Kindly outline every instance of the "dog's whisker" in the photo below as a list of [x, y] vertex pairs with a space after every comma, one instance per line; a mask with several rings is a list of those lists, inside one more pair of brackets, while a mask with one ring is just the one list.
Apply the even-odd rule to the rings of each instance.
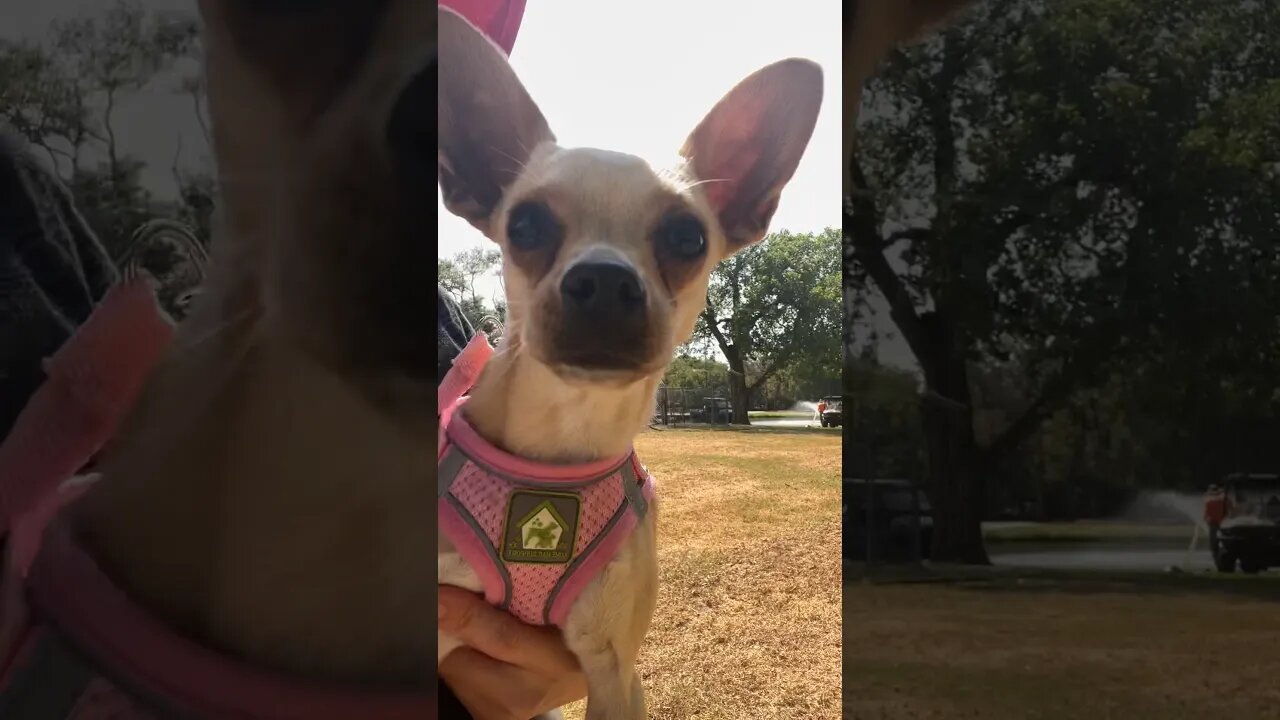
[[[511, 154], [496, 146], [490, 146], [490, 149], [510, 160], [516, 163], [516, 167], [509, 172], [517, 176], [523, 172], [527, 166], [527, 160], [522, 159]], [[523, 145], [522, 140], [520, 145]]]
[[684, 184], [684, 189], [688, 190], [705, 185], [716, 183], [730, 182], [730, 178], [713, 178], [700, 180]]

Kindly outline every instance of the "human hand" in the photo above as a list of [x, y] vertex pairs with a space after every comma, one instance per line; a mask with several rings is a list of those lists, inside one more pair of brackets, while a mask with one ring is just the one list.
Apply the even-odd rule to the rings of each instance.
[[561, 635], [556, 628], [531, 626], [488, 604], [482, 597], [458, 588], [440, 586], [438, 629], [460, 640], [464, 645], [449, 654], [440, 664], [439, 675], [457, 698], [477, 720], [526, 720], [587, 696], [586, 683], [576, 658], [565, 646]]

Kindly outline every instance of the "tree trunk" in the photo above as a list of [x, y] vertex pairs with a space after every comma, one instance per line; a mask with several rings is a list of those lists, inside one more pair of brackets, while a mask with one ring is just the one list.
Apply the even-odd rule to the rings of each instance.
[[925, 322], [933, 352], [925, 355], [935, 361], [926, 367], [926, 394], [921, 407], [927, 454], [928, 487], [934, 510], [932, 562], [989, 565], [981, 527], [985, 502], [985, 480], [976, 443], [971, 395], [969, 390], [966, 364], [954, 341], [951, 330], [944, 321], [931, 313], [920, 318]]
[[928, 463], [928, 480], [934, 511], [932, 561], [971, 564], [989, 564], [981, 529], [984, 486], [974, 450], [972, 419], [969, 412], [949, 407], [940, 402], [926, 400], [923, 411]]
[[739, 425], [750, 425], [749, 419], [750, 389], [746, 380], [745, 363], [740, 353], [736, 351], [736, 346], [732, 346], [732, 352], [725, 353], [730, 369], [728, 380], [731, 406], [731, 423]]

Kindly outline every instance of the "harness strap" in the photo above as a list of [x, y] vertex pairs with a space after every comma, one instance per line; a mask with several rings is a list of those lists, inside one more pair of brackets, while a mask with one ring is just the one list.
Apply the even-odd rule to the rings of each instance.
[[453, 364], [438, 388], [438, 416], [451, 407], [474, 386], [487, 362], [494, 352], [486, 334], [482, 332], [476, 332], [461, 353], [454, 359]]
[[115, 285], [76, 333], [44, 364], [48, 378], [29, 401], [0, 448], [0, 537], [14, 529], [17, 518], [32, 510], [39, 499], [63, 481], [79, 472], [108, 442], [136, 400], [147, 377], [171, 341], [174, 328], [161, 311], [145, 278], [137, 277]]
[[[439, 528], [480, 579], [487, 601], [500, 609], [512, 611], [527, 622], [563, 626], [573, 603], [587, 585], [616, 554], [624, 541], [648, 513], [654, 496], [654, 482], [634, 451], [620, 463], [594, 476], [586, 475], [579, 481], [562, 482], [537, 480], [509, 474], [491, 466], [450, 441], [446, 432], [439, 462], [438, 491]], [[618, 506], [610, 505], [610, 518], [591, 540], [562, 570], [546, 590], [545, 599], [540, 599], [536, 617], [530, 617], [527, 601], [523, 615], [513, 609], [519, 594], [539, 591], [531, 588], [529, 583], [538, 581], [514, 572], [502, 558], [494, 538], [490, 537], [485, 521], [473, 516], [467, 502], [452, 492], [468, 466], [500, 479], [514, 492], [531, 489], [554, 490], [578, 494], [602, 482], [617, 482], [611, 478], [619, 477], [622, 492]], [[495, 496], [487, 502], [499, 501]]]

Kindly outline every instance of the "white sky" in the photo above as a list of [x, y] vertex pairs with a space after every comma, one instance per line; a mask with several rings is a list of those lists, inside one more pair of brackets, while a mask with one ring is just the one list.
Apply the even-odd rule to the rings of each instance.
[[[530, 0], [511, 61], [564, 144], [630, 151], [661, 165], [667, 164], [692, 128], [725, 92], [754, 70], [786, 57], [804, 57], [818, 62], [825, 70], [825, 98], [814, 136], [795, 177], [783, 194], [772, 229], [817, 230], [840, 223], [839, 183], [841, 4], [828, 0], [793, 0], [787, 4], [754, 0], [659, 0], [637, 4], [593, 0]], [[142, 182], [159, 198], [174, 197], [171, 167], [180, 144], [179, 164], [185, 168], [209, 168], [212, 162], [188, 98], [174, 92], [175, 79], [166, 78], [122, 100], [115, 121], [122, 150], [147, 163]], [[0, 0], [0, 37], [40, 39], [52, 19], [98, 14], [105, 8], [105, 0]], [[470, 247], [489, 247], [491, 242], [440, 206], [438, 255], [444, 257]], [[914, 361], [900, 337], [881, 344], [882, 360], [913, 368]], [[195, 0], [140, 0], [153, 11], [195, 13]], [[501, 291], [494, 277], [478, 287], [487, 297]], [[884, 312], [875, 322], [882, 333], [894, 331]]]
[[[825, 74], [824, 101], [813, 138], [795, 176], [783, 194], [771, 228], [806, 232], [840, 225], [840, 105], [841, 3], [824, 0], [802, 0], [782, 3], [759, 0], [675, 1], [624, 3], [595, 0], [529, 0], [510, 63], [544, 113], [562, 145], [600, 148], [633, 153], [660, 167], [671, 165], [683, 140], [722, 95], [753, 71], [789, 56], [807, 58], [821, 65]], [[449, 257], [467, 248], [493, 245], [476, 230], [448, 211], [439, 199], [438, 257]], [[496, 277], [482, 283], [486, 297], [500, 291]]]

